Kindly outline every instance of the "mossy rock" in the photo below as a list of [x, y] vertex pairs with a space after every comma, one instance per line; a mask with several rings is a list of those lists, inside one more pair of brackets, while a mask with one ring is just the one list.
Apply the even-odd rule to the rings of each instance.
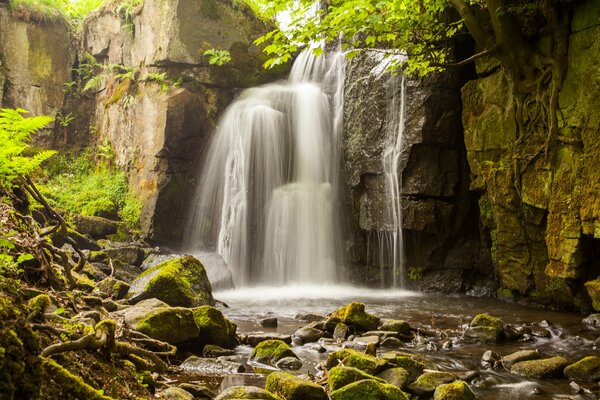
[[592, 381], [596, 381], [600, 380], [600, 357], [596, 356], [587, 356], [576, 362], [568, 366], [564, 370], [564, 375], [568, 378], [573, 380]]
[[484, 342], [499, 342], [503, 337], [503, 331], [504, 321], [488, 314], [478, 314], [473, 319], [470, 324], [469, 328], [465, 331], [464, 336], [468, 338]]
[[[96, 251], [101, 250], [101, 246], [93, 240], [86, 236], [70, 228], [67, 228], [67, 232], [69, 237], [73, 239], [79, 248], [83, 250], [87, 250]], [[67, 241], [67, 235], [62, 234], [60, 230], [50, 235], [52, 243], [57, 247], [62, 247]]]
[[293, 357], [297, 358], [296, 354], [292, 351], [291, 347], [281, 340], [274, 339], [272, 340], [267, 340], [260, 343], [253, 349], [250, 360], [260, 363], [271, 365], [275, 365], [276, 362], [285, 357]]
[[600, 278], [595, 280], [589, 281], [585, 283], [585, 287], [592, 301], [592, 306], [595, 311], [600, 311]]
[[385, 369], [389, 366], [389, 363], [385, 360], [350, 349], [345, 349], [331, 353], [326, 360], [326, 367], [330, 369], [337, 366], [343, 361], [343, 365], [356, 368], [368, 374], [373, 375]]
[[379, 382], [369, 379], [354, 382], [334, 391], [330, 394], [331, 400], [408, 400], [408, 396], [397, 387], [392, 385]]
[[439, 385], [436, 389], [434, 393], [433, 400], [475, 400], [475, 396], [467, 383], [463, 381], [456, 381], [451, 383]]
[[117, 233], [118, 227], [118, 222], [95, 216], [91, 216], [75, 215], [73, 218], [75, 226], [78, 231], [91, 237], [96, 240], [108, 237], [110, 235]]
[[299, 378], [289, 373], [283, 372], [273, 372], [267, 377], [266, 386], [266, 390], [279, 396], [287, 400], [328, 400], [328, 397], [323, 387], [311, 381]]
[[568, 361], [565, 358], [558, 356], [539, 360], [522, 361], [514, 364], [511, 368], [512, 373], [528, 377], [529, 378], [535, 378], [539, 379], [561, 377], [563, 373], [563, 369], [568, 365]]
[[[382, 354], [382, 358], [386, 360], [395, 366], [405, 369], [408, 373], [408, 382], [412, 382], [416, 380], [423, 372], [426, 367], [423, 359], [420, 359], [420, 357], [415, 355], [404, 353], [393, 352], [390, 352]], [[429, 367], [438, 368], [434, 364]]]
[[193, 400], [194, 396], [190, 393], [184, 389], [177, 387], [170, 387], [161, 393], [161, 397], [167, 400]]
[[386, 381], [384, 380], [368, 374], [356, 368], [341, 365], [333, 368], [329, 371], [328, 380], [329, 389], [332, 391], [336, 390], [353, 382], [366, 379], [371, 379], [377, 381], [381, 383], [386, 383]]
[[418, 377], [416, 381], [408, 385], [407, 388], [408, 391], [419, 396], [431, 395], [439, 385], [453, 382], [456, 378], [454, 374], [448, 372], [432, 371], [427, 371]]
[[203, 344], [217, 345], [226, 348], [233, 348], [239, 344], [236, 335], [237, 325], [225, 318], [219, 309], [209, 306], [202, 306], [193, 310], [194, 319], [199, 329], [199, 341]]
[[502, 357], [501, 361], [504, 368], [510, 370], [513, 364], [523, 361], [535, 360], [540, 358], [540, 354], [538, 350], [534, 349], [535, 350], [523, 350], [512, 353], [506, 356]]
[[332, 313], [331, 317], [339, 319], [339, 321], [344, 323], [349, 326], [353, 327], [358, 331], [365, 331], [376, 330], [379, 324], [380, 320], [379, 318], [366, 312], [365, 311], [365, 306], [363, 303], [353, 302], [344, 307], [341, 308]]
[[130, 286], [125, 282], [121, 280], [110, 277], [104, 279], [98, 283], [97, 288], [101, 291], [105, 293], [112, 298], [118, 300], [123, 299], [127, 294], [129, 290]]
[[391, 384], [398, 387], [402, 390], [408, 382], [409, 374], [407, 370], [401, 367], [396, 367], [394, 368], [389, 368], [377, 374], [376, 377], [383, 379], [386, 383]]
[[133, 301], [137, 301], [150, 298], [156, 298], [163, 301], [172, 306], [189, 307], [195, 307], [216, 304], [212, 295], [212, 289], [204, 268], [200, 261], [190, 255], [170, 260], [152, 267], [137, 277], [131, 284], [129, 295]]
[[151, 310], [136, 322], [133, 326], [133, 328], [155, 339], [163, 341], [172, 344], [176, 344], [185, 342], [191, 339], [195, 339], [199, 336], [200, 331], [195, 321], [193, 312], [191, 309], [179, 307], [169, 307], [167, 308], [156, 308]]
[[384, 331], [394, 331], [402, 334], [407, 335], [411, 333], [411, 328], [409, 324], [403, 320], [385, 319], [381, 321], [378, 329]]
[[40, 322], [44, 319], [44, 314], [51, 304], [51, 300], [49, 296], [45, 294], [39, 294], [33, 298], [28, 301], [26, 306], [29, 312], [28, 320]]
[[214, 400], [231, 400], [244, 399], [267, 400], [283, 400], [278, 396], [258, 387], [250, 386], [237, 386], [233, 387], [230, 387], [226, 389], [217, 396]]
[[479, 314], [474, 317], [470, 324], [470, 327], [477, 327], [481, 326], [488, 327], [492, 327], [496, 329], [502, 330], [505, 322], [501, 319], [484, 313], [485, 314]]

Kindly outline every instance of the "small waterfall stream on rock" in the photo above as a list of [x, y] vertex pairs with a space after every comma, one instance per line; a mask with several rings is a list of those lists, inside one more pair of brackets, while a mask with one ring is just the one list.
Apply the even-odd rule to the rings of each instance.
[[246, 90], [227, 110], [221, 120], [210, 147], [193, 202], [193, 206], [186, 231], [184, 247], [193, 254], [202, 250], [213, 250], [221, 254], [232, 270], [236, 285], [243, 286], [260, 284], [277, 285], [292, 283], [332, 283], [337, 281], [337, 269], [341, 262], [342, 237], [339, 218], [341, 126], [343, 101], [343, 55], [337, 52], [316, 59], [311, 52], [304, 52], [298, 57], [287, 81]]

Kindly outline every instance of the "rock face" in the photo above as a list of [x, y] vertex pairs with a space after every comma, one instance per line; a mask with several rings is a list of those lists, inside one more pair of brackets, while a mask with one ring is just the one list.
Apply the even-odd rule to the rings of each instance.
[[[449, 74], [428, 77], [422, 80], [405, 80], [405, 115], [403, 143], [399, 157], [397, 174], [401, 177], [402, 224], [406, 254], [406, 274], [409, 282], [422, 289], [452, 291], [463, 289], [463, 271], [485, 268], [486, 260], [479, 257], [480, 245], [479, 241], [476, 203], [468, 192], [469, 176], [462, 136], [459, 101], [460, 78]], [[389, 105], [394, 94], [399, 102], [401, 86], [390, 83], [389, 75], [383, 74], [379, 59], [368, 56], [354, 58], [348, 65], [346, 72], [344, 124], [344, 151], [347, 207], [350, 217], [347, 247], [349, 251], [348, 261], [354, 265], [369, 266], [353, 276], [360, 276], [360, 281], [378, 282], [380, 278], [390, 280], [385, 276], [379, 276], [381, 265], [384, 270], [390, 266], [379, 258], [382, 234], [392, 229], [390, 218], [386, 216], [387, 198], [383, 159], [386, 149], [396, 140], [398, 129], [389, 129]]]
[[[108, 11], [101, 11], [87, 19], [83, 29], [81, 60], [87, 54], [94, 56], [96, 64], [122, 66], [115, 69], [96, 67], [96, 72], [102, 76], [101, 83], [93, 95], [95, 107], [90, 125], [94, 126], [100, 142], [106, 140], [113, 149], [116, 164], [128, 172], [130, 187], [140, 196], [143, 205], [141, 221], [142, 233], [154, 240], [169, 244], [177, 244], [181, 234], [190, 194], [193, 188], [197, 164], [206, 146], [219, 114], [241, 88], [271, 80], [273, 72], [265, 72], [262, 68], [261, 50], [252, 44], [253, 40], [267, 31], [267, 27], [242, 3], [225, 0], [178, 1], [148, 0], [133, 17], [133, 27], [122, 18]], [[231, 53], [231, 63], [221, 67], [210, 65], [204, 52], [212, 48], [227, 50]]]
[[[75, 51], [70, 47], [71, 35], [66, 22], [59, 19], [37, 21], [23, 9], [12, 11], [6, 6], [0, 4], [0, 106], [14, 108], [18, 107], [30, 111], [31, 115], [56, 115], [64, 104], [64, 84], [71, 80], [71, 70]], [[50, 128], [36, 138], [44, 145], [49, 145]]]
[[[538, 302], [567, 306], [585, 307], [588, 300], [581, 283], [597, 278], [600, 231], [600, 201], [597, 194], [600, 189], [600, 175], [596, 169], [600, 160], [600, 148], [596, 136], [600, 128], [600, 118], [597, 112], [600, 87], [592, 69], [600, 60], [600, 29], [595, 23], [600, 15], [600, 3], [593, 1], [584, 1], [576, 6], [571, 25], [567, 71], [559, 96], [559, 138], [550, 142], [547, 155], [543, 155], [548, 134], [531, 132], [517, 144], [517, 127], [511, 113], [508, 86], [502, 70], [468, 83], [462, 88], [464, 135], [469, 165], [473, 176], [471, 190], [480, 194], [479, 205], [481, 217], [491, 240], [490, 252], [502, 287], [509, 293], [528, 295]], [[479, 65], [480, 72], [484, 67], [483, 63]], [[594, 307], [600, 307], [598, 300]]]

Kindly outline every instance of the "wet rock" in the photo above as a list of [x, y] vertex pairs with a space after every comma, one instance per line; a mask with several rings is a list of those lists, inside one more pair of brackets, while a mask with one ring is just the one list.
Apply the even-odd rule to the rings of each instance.
[[407, 388], [408, 391], [419, 396], [427, 395], [431, 395], [439, 385], [453, 382], [456, 378], [454, 374], [448, 372], [432, 371], [428, 371], [419, 376], [416, 381], [408, 385]]
[[342, 322], [349, 326], [353, 327], [359, 331], [365, 331], [374, 330], [378, 327], [380, 320], [379, 318], [366, 312], [365, 311], [365, 305], [361, 303], [353, 302], [344, 307], [341, 308], [332, 313], [332, 317], [337, 318]]
[[106, 309], [109, 312], [114, 312], [120, 309], [124, 308], [124, 306], [120, 305], [117, 303], [111, 300], [103, 300], [102, 305], [102, 307]]
[[383, 319], [380, 324], [378, 329], [382, 331], [394, 331], [408, 336], [411, 332], [411, 328], [409, 324], [405, 321], [401, 320], [387, 319]]
[[214, 400], [236, 400], [243, 399], [266, 400], [282, 400], [279, 397], [263, 389], [257, 387], [251, 386], [238, 386], [234, 387], [230, 387], [221, 392]]
[[328, 350], [319, 343], [312, 343], [314, 344], [309, 344], [307, 347], [308, 349], [319, 353], [324, 353]]
[[230, 356], [235, 355], [235, 350], [227, 349], [225, 349], [217, 345], [210, 344], [206, 345], [205, 345], [202, 351], [202, 356], [208, 358], [216, 358], [226, 356]]
[[600, 348], [600, 337], [599, 337], [594, 341], [593, 348], [595, 350], [597, 349]]
[[353, 367], [362, 370], [362, 371], [372, 375], [377, 373], [385, 369], [389, 366], [389, 362], [385, 360], [376, 357], [361, 353], [355, 350], [349, 349], [345, 349], [329, 354], [325, 364], [328, 370], [336, 366], [342, 361], [344, 366]]
[[394, 348], [399, 347], [403, 345], [403, 343], [401, 340], [394, 337], [388, 337], [381, 342], [381, 347], [389, 347]]
[[262, 342], [270, 340], [279, 340], [284, 342], [288, 345], [292, 343], [292, 339], [290, 335], [281, 334], [275, 333], [270, 333], [257, 332], [245, 334], [247, 335], [242, 338], [242, 343], [255, 347]]
[[415, 381], [423, 372], [425, 368], [432, 369], [437, 369], [436, 365], [430, 361], [420, 356], [406, 353], [394, 352], [388, 352], [381, 355], [382, 358], [397, 367], [401, 367], [408, 371], [409, 374], [408, 379], [409, 383]]
[[212, 289], [204, 268], [200, 261], [189, 255], [178, 259], [171, 260], [151, 268], [140, 275], [132, 282], [129, 292], [132, 301], [137, 301], [149, 298], [157, 298], [172, 306], [193, 307], [215, 304], [212, 294]]
[[237, 325], [224, 317], [220, 310], [210, 306], [202, 306], [193, 310], [193, 314], [194, 320], [199, 329], [198, 343], [202, 345], [213, 344], [226, 348], [233, 348], [239, 344], [236, 335]]
[[300, 321], [311, 322], [317, 322], [323, 320], [325, 320], [325, 316], [317, 314], [307, 313], [300, 313], [295, 315], [295, 319]]
[[286, 400], [328, 400], [328, 397], [323, 387], [311, 381], [300, 378], [285, 372], [273, 372], [267, 377], [266, 386], [266, 390], [277, 395]]
[[510, 371], [513, 373], [531, 378], [536, 378], [540, 379], [547, 378], [561, 377], [563, 373], [563, 369], [568, 365], [568, 361], [564, 358], [559, 356], [537, 360], [523, 361], [513, 364]]
[[171, 387], [161, 393], [161, 397], [167, 400], [192, 400], [195, 398], [192, 394], [185, 390], [181, 388], [177, 387]]
[[551, 332], [547, 329], [543, 327], [537, 326], [533, 326], [535, 327], [530, 327], [531, 333], [534, 337], [545, 338], [551, 338], [552, 336]]
[[74, 225], [79, 232], [85, 235], [89, 235], [92, 239], [101, 239], [117, 233], [119, 224], [115, 221], [96, 216], [91, 216], [75, 215], [73, 218]]
[[363, 338], [365, 336], [375, 336], [379, 337], [380, 341], [382, 341], [388, 338], [395, 337], [393, 338], [398, 338], [400, 337], [405, 338], [409, 336], [410, 335], [407, 335], [401, 334], [395, 331], [376, 330], [374, 331], [368, 331], [362, 334]]
[[333, 338], [337, 340], [344, 340], [348, 337], [349, 329], [347, 325], [341, 322], [336, 324], [333, 334]]
[[301, 368], [303, 364], [302, 363], [298, 358], [294, 357], [284, 357], [276, 362], [275, 367], [276, 367], [283, 370], [297, 370]]
[[583, 388], [575, 382], [571, 381], [573, 382], [570, 382], [569, 387], [571, 388], [571, 392], [576, 395], [581, 393], [583, 392]]
[[523, 361], [535, 360], [540, 358], [540, 354], [538, 350], [534, 349], [535, 350], [526, 350], [518, 351], [514, 353], [502, 357], [501, 361], [503, 366], [508, 370], [510, 370], [512, 366], [516, 363]]
[[401, 389], [405, 387], [408, 382], [409, 373], [406, 369], [399, 367], [391, 368], [382, 371], [375, 376], [382, 379], [387, 383], [396, 386]]
[[356, 368], [340, 365], [333, 368], [329, 371], [328, 380], [328, 384], [331, 391], [333, 391], [345, 386], [351, 383], [365, 379], [371, 379], [383, 383], [387, 383], [384, 379], [375, 377], [375, 376], [366, 373], [361, 370]]
[[596, 329], [600, 328], [600, 314], [595, 313], [597, 314], [591, 314], [582, 320], [582, 322], [585, 326]]
[[198, 337], [200, 331], [194, 320], [193, 312], [190, 308], [176, 307], [161, 307], [141, 312], [139, 316], [128, 321], [134, 329], [139, 331], [147, 335], [152, 338], [176, 345]]
[[201, 385], [189, 383], [181, 383], [178, 387], [185, 390], [194, 396], [195, 399], [213, 399], [217, 396], [214, 392], [204, 385]]
[[511, 325], [510, 324], [506, 324], [503, 329], [504, 338], [509, 341], [514, 341], [520, 339], [523, 335], [523, 331], [515, 328]]
[[112, 298], [118, 300], [123, 299], [126, 295], [129, 290], [130, 286], [126, 282], [110, 277], [104, 279], [97, 284], [97, 288], [101, 291], [105, 293]]
[[452, 383], [440, 385], [436, 388], [433, 398], [435, 400], [475, 400], [475, 396], [467, 383], [463, 381], [457, 381]]
[[495, 369], [499, 364], [501, 360], [501, 358], [498, 353], [488, 350], [483, 355], [481, 359], [481, 366], [487, 369]]
[[140, 268], [130, 264], [126, 264], [121, 262], [115, 259], [112, 263], [114, 271], [113, 275], [115, 278], [123, 281], [129, 283], [133, 282], [141, 273], [141, 269]]
[[259, 343], [253, 350], [250, 359], [250, 361], [271, 365], [275, 365], [280, 359], [287, 357], [293, 357], [297, 358], [296, 354], [292, 350], [290, 346], [280, 340], [269, 340]]
[[567, 378], [575, 380], [590, 381], [596, 381], [600, 380], [600, 357], [596, 356], [588, 356], [568, 366], [564, 370], [564, 374]]
[[480, 372], [476, 370], [472, 370], [470, 371], [455, 372], [456, 377], [460, 380], [469, 382], [476, 378], [480, 376]]
[[351, 383], [339, 389], [331, 392], [331, 400], [355, 400], [359, 399], [364, 400], [408, 400], [408, 397], [397, 387], [389, 384], [381, 383], [371, 379], [366, 379]]
[[480, 314], [474, 317], [466, 331], [463, 333], [465, 338], [486, 342], [497, 342], [502, 339], [504, 322], [500, 319], [487, 314]]
[[241, 373], [246, 370], [242, 364], [222, 359], [208, 358], [204, 358], [193, 356], [188, 358], [181, 364], [180, 368], [187, 371], [210, 374], [230, 374]]
[[323, 332], [320, 330], [309, 326], [305, 327], [299, 329], [294, 333], [293, 338], [297, 338], [299, 342], [299, 346], [308, 343], [316, 342], [323, 336]]
[[586, 291], [587, 289], [588, 294], [592, 301], [592, 306], [595, 311], [600, 311], [600, 279], [594, 279], [596, 280], [589, 281], [585, 283]]
[[353, 338], [353, 342], [361, 346], [364, 346], [375, 345], [379, 344], [379, 337], [374, 335], [370, 336], [360, 336]]
[[265, 318], [261, 320], [260, 319], [260, 324], [262, 327], [271, 328], [277, 328], [278, 324], [278, 322], [277, 318], [273, 317], [268, 317], [270, 318]]

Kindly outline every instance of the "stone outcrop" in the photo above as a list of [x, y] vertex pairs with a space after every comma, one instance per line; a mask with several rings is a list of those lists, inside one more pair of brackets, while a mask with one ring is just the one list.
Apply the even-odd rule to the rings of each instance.
[[[455, 291], [463, 288], [463, 272], [486, 267], [486, 260], [481, 258], [476, 203], [468, 192], [469, 172], [465, 155], [460, 117], [460, 79], [457, 75], [446, 74], [432, 76], [421, 80], [405, 79], [405, 103], [403, 143], [398, 162], [398, 175], [401, 179], [402, 224], [406, 255], [405, 272], [413, 286], [431, 290]], [[344, 124], [344, 152], [347, 208], [351, 217], [347, 224], [349, 232], [347, 245], [349, 249], [348, 260], [353, 265], [367, 265], [367, 270], [361, 269], [361, 281], [379, 281], [380, 267], [389, 268], [379, 257], [382, 235], [394, 228], [386, 214], [387, 198], [383, 158], [385, 150], [395, 142], [398, 128], [389, 129], [390, 116], [388, 107], [393, 96], [399, 101], [403, 85], [391, 83], [389, 74], [382, 73], [381, 59], [364, 55], [349, 62], [346, 73]]]
[[471, 190], [480, 194], [479, 203], [481, 218], [491, 239], [490, 253], [505, 296], [525, 295], [539, 302], [557, 305], [585, 307], [589, 304], [583, 282], [597, 278], [600, 235], [600, 176], [597, 170], [600, 160], [600, 149], [597, 138], [600, 125], [597, 102], [600, 92], [600, 85], [595, 66], [600, 60], [600, 28], [596, 25], [600, 14], [600, 4], [587, 0], [576, 7], [572, 21], [567, 71], [559, 96], [559, 136], [551, 140], [546, 154], [547, 133], [542, 132], [518, 138], [518, 129], [512, 116], [507, 82], [502, 70], [491, 69], [483, 62], [478, 65], [479, 71], [488, 71], [485, 77], [468, 82], [462, 89], [464, 135], [469, 165], [473, 175]]

